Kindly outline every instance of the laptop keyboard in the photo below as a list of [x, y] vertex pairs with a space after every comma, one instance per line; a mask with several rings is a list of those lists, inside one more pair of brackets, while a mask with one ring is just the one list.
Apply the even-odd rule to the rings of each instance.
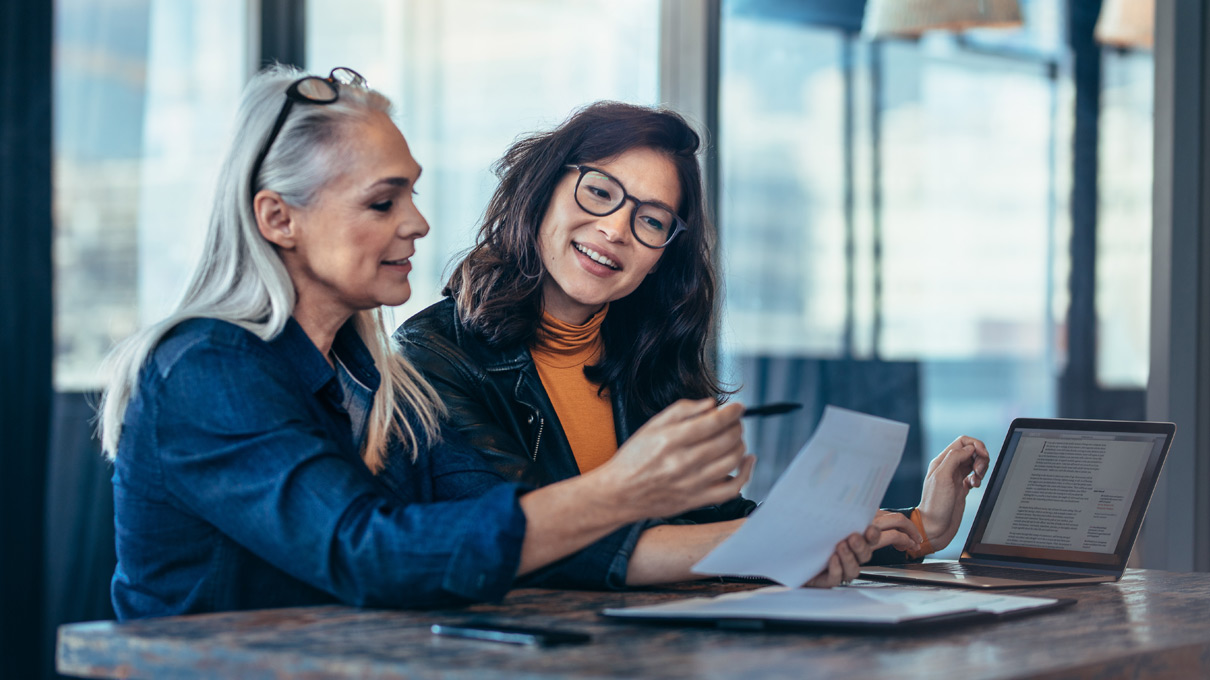
[[905, 570], [914, 571], [923, 571], [937, 573], [947, 573], [961, 575], [1009, 579], [1021, 581], [1055, 581], [1088, 578], [1088, 575], [1071, 574], [1005, 567], [970, 564], [964, 564], [953, 562], [933, 562], [929, 563], [904, 565], [898, 567]]

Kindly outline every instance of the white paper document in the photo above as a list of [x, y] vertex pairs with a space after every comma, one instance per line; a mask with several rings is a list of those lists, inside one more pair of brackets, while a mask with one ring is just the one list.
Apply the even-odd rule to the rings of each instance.
[[827, 589], [771, 587], [708, 598], [692, 598], [656, 605], [604, 610], [604, 615], [631, 618], [672, 619], [752, 619], [768, 621], [891, 624], [938, 616], [974, 612], [1001, 615], [1049, 606], [1057, 603], [1055, 599], [979, 593], [949, 589], [901, 587], [854, 587]]
[[901, 457], [908, 433], [907, 424], [828, 406], [814, 434], [772, 488], [765, 501], [734, 534], [695, 565], [693, 571], [700, 574], [766, 577], [788, 586], [801, 586], [824, 569], [837, 543], [851, 533], [863, 531], [873, 519]]

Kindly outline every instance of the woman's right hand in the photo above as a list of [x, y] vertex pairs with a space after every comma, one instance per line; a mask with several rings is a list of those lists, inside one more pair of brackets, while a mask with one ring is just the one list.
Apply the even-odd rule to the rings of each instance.
[[[746, 454], [740, 419], [744, 410], [742, 404], [734, 403], [719, 407], [713, 399], [678, 401], [654, 416], [626, 441], [610, 461], [589, 473], [611, 489], [620, 506], [632, 510], [634, 520], [671, 516], [700, 507], [721, 503], [737, 496], [751, 474], [756, 457]], [[738, 468], [738, 474], [731, 477], [730, 472]]]
[[877, 510], [876, 515], [871, 525], [879, 529], [881, 533], [879, 540], [874, 544], [873, 549], [877, 550], [887, 546], [892, 546], [897, 550], [907, 552], [919, 550], [923, 539], [919, 530], [907, 515], [895, 511]]
[[860, 575], [860, 565], [869, 561], [875, 548], [880, 542], [881, 532], [875, 524], [870, 524], [863, 533], [854, 533], [843, 539], [837, 544], [824, 570], [814, 578], [807, 582], [808, 587], [830, 588], [847, 584]]

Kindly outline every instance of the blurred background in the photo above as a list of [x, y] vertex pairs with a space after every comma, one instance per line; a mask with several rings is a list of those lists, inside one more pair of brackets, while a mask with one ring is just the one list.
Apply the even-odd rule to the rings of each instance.
[[[668, 105], [684, 113], [709, 141], [703, 156], [725, 289], [715, 354], [726, 380], [746, 403], [792, 400], [807, 404], [800, 415], [753, 422], [746, 435], [760, 463], [745, 495], [759, 500], [809, 436], [827, 403], [910, 423], [909, 444], [884, 506], [914, 506], [929, 459], [960, 434], [982, 438], [995, 455], [1014, 416], [1141, 419], [1157, 413], [1148, 389], [1155, 333], [1153, 262], [1157, 68], [1153, 42], [1155, 8], [1146, 0], [1030, 0], [966, 3], [1007, 13], [958, 20], [950, 16], [897, 16], [891, 0], [113, 0], [58, 0], [29, 14], [48, 24], [51, 203], [51, 369], [45, 467], [8, 502], [47, 508], [29, 534], [43, 557], [35, 593], [12, 603], [38, 606], [38, 672], [48, 677], [55, 624], [110, 617], [107, 586], [114, 562], [109, 470], [92, 435], [92, 408], [101, 385], [98, 363], [115, 342], [172, 309], [201, 250], [215, 177], [240, 90], [250, 73], [274, 59], [321, 73], [350, 66], [395, 102], [395, 116], [425, 172], [416, 201], [433, 227], [413, 259], [412, 300], [389, 314], [393, 325], [438, 299], [451, 260], [469, 245], [496, 180], [490, 166], [518, 135], [555, 126], [580, 105], [601, 99]], [[1148, 566], [1204, 569], [1207, 565], [1171, 562], [1166, 544], [1137, 559]]]

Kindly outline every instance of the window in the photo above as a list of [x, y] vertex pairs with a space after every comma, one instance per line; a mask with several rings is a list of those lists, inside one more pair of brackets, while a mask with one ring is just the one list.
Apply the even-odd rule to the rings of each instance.
[[1144, 389], [1149, 375], [1150, 281], [1152, 189], [1154, 61], [1150, 52], [1107, 50], [1103, 53], [1098, 166], [1097, 278], [1096, 283], [1097, 351], [1096, 375], [1100, 387]]
[[90, 390], [100, 387], [99, 362], [112, 346], [142, 325], [165, 316], [180, 296], [201, 248], [220, 157], [247, 69], [244, 35], [246, 20], [245, 0], [56, 0], [54, 161], [56, 390]]
[[[995, 456], [1011, 418], [1058, 414], [1058, 379], [1067, 367], [1068, 353], [1094, 350], [1067, 347], [1076, 87], [1062, 4], [1022, 1], [1025, 24], [1021, 29], [927, 34], [919, 40], [870, 40], [859, 36], [860, 6], [841, 12], [834, 3], [723, 0], [720, 80], [720, 236], [727, 289], [721, 347], [722, 366], [745, 402], [799, 400], [817, 413], [829, 402], [908, 421], [914, 433], [888, 497], [890, 505], [914, 505], [927, 462], [960, 433], [981, 437]], [[1146, 382], [1150, 219], [1151, 55], [1105, 51], [1101, 95], [1097, 243], [1097, 375], [1101, 385], [1139, 388]], [[769, 419], [748, 427], [749, 445], [761, 459], [748, 495], [759, 500], [810, 433], [811, 423]], [[977, 490], [968, 503], [968, 522], [980, 500]]]

